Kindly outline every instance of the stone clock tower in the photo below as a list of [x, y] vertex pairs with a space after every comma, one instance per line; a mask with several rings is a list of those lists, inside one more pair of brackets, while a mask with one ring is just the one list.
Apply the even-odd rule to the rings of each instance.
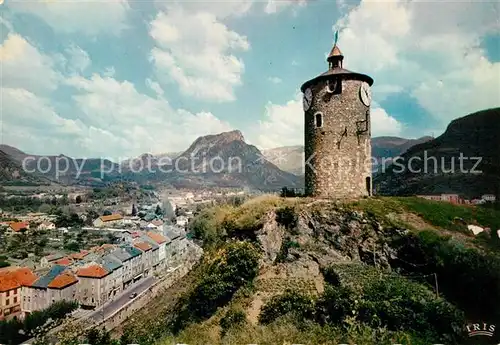
[[336, 43], [327, 59], [329, 67], [328, 71], [302, 84], [301, 90], [304, 94], [303, 103], [305, 115], [305, 191], [307, 196], [329, 198], [357, 198], [372, 195], [371, 136], [370, 107], [372, 78], [366, 75], [349, 71], [343, 68], [343, 61], [344, 57]]

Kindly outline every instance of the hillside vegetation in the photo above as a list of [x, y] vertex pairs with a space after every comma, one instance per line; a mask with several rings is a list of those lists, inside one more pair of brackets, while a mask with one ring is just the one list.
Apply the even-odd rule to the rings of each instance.
[[494, 324], [500, 320], [500, 311], [494, 301], [500, 301], [500, 259], [498, 255], [498, 240], [487, 232], [477, 238], [467, 231], [466, 224], [473, 223], [496, 230], [499, 226], [500, 213], [497, 209], [457, 206], [414, 198], [377, 198], [346, 202], [262, 196], [238, 205], [225, 205], [202, 210], [191, 224], [191, 230], [204, 244], [207, 252], [201, 264], [190, 274], [182, 288], [175, 293], [167, 292], [126, 322], [120, 330], [121, 343], [160, 344], [184, 343], [189, 344], [342, 344], [464, 344], [467, 338], [464, 329], [465, 323], [479, 320]]

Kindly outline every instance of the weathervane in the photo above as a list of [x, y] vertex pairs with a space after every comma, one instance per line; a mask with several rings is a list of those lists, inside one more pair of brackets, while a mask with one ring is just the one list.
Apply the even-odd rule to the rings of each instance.
[[338, 41], [338, 37], [339, 31], [337, 30], [335, 31], [334, 40], [334, 46], [336, 46]]

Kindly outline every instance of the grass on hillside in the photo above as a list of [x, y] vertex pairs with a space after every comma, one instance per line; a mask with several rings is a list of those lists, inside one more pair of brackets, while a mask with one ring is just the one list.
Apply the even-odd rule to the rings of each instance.
[[458, 231], [467, 231], [465, 223], [470, 224], [476, 224], [483, 227], [488, 227], [494, 230], [500, 229], [500, 210], [491, 208], [463, 205], [456, 205], [445, 202], [433, 201], [415, 197], [376, 197], [378, 198], [365, 199], [358, 201], [354, 205], [367, 212], [372, 213], [382, 218], [386, 217], [390, 212], [395, 213], [410, 212], [417, 215], [430, 224], [437, 227]]

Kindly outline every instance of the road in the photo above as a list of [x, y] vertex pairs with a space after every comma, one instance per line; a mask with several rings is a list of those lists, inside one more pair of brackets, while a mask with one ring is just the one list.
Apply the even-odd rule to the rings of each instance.
[[130, 295], [134, 293], [138, 295], [143, 292], [150, 288], [157, 280], [155, 277], [147, 277], [130, 286], [120, 294], [114, 297], [111, 301], [107, 302], [104, 306], [97, 309], [86, 316], [88, 318], [94, 321], [101, 321], [114, 313], [119, 310], [127, 303], [131, 301]]

